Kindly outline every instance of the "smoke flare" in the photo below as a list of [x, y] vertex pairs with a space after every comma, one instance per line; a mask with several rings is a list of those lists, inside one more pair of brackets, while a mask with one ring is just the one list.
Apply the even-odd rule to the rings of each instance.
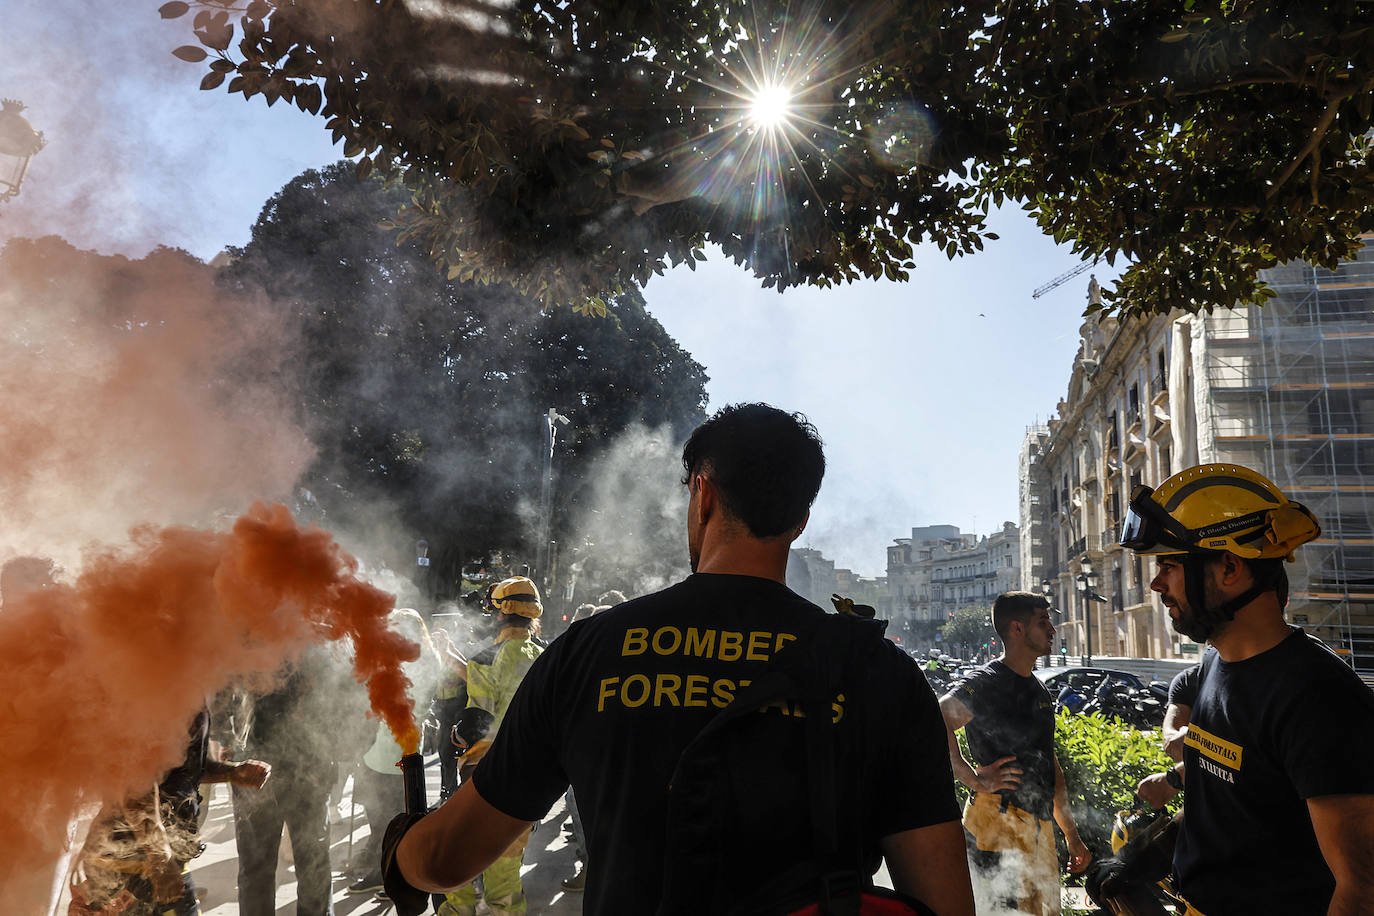
[[227, 531], [145, 526], [131, 532], [131, 546], [90, 549], [75, 584], [49, 586], [6, 602], [0, 616], [0, 650], [7, 661], [0, 674], [0, 818], [0, 886], [62, 853], [71, 821], [102, 801], [118, 800], [146, 790], [184, 755], [187, 725], [205, 699], [239, 676], [269, 674], [310, 643], [348, 638], [353, 647], [354, 676], [367, 687], [371, 704], [408, 753], [418, 748], [419, 737], [401, 663], [419, 658], [419, 646], [386, 626], [395, 599], [359, 578], [357, 564], [324, 529], [299, 526], [284, 506], [257, 503]]

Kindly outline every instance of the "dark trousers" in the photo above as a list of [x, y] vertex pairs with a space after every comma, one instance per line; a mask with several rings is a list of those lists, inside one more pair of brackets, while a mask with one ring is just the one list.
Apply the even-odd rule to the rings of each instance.
[[466, 696], [436, 700], [434, 706], [438, 721], [437, 751], [440, 765], [440, 799], [446, 799], [456, 791], [458, 784], [458, 763], [457, 748], [453, 745], [451, 735], [454, 726], [466, 706]]
[[378, 773], [365, 764], [359, 764], [354, 776], [354, 797], [363, 807], [369, 827], [369, 837], [363, 854], [369, 873], [381, 873], [381, 847], [383, 836], [392, 819], [404, 812], [404, 780], [398, 768], [394, 775]]
[[270, 777], [261, 791], [233, 788], [237, 848], [239, 860], [238, 897], [240, 916], [273, 916], [275, 912], [276, 869], [283, 827], [290, 831], [297, 882], [297, 916], [332, 916], [328, 802], [334, 774], [333, 765], [320, 765], [318, 770], [275, 763]]

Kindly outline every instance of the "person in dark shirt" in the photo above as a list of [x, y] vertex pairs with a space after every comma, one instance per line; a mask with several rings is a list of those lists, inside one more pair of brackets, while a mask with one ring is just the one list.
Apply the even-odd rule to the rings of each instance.
[[[1091, 857], [1079, 836], [1068, 804], [1063, 774], [1054, 752], [1054, 703], [1042, 683], [1032, 674], [1036, 658], [1050, 652], [1055, 631], [1049, 616], [1049, 603], [1041, 594], [1011, 591], [998, 596], [993, 607], [993, 624], [1006, 649], [1001, 657], [972, 672], [939, 701], [948, 731], [948, 750], [955, 776], [973, 792], [965, 807], [963, 821], [976, 885], [990, 898], [989, 905], [1040, 916], [1060, 913], [1059, 866], [1052, 823], [1057, 821], [1068, 846], [1070, 871], [1083, 871]], [[955, 733], [963, 727], [973, 761], [963, 758]]]
[[1175, 885], [1193, 913], [1208, 916], [1279, 913], [1289, 916], [1343, 916], [1367, 912], [1374, 897], [1374, 695], [1347, 664], [1300, 629], [1287, 625], [1282, 614], [1288, 579], [1283, 565], [1295, 549], [1321, 535], [1316, 518], [1260, 474], [1241, 466], [1216, 464], [1190, 468], [1164, 481], [1157, 490], [1137, 486], [1123, 530], [1122, 547], [1158, 558], [1158, 572], [1150, 585], [1168, 608], [1175, 631], [1210, 646], [1202, 661], [1179, 774], [1186, 782], [1188, 797], [1173, 858]]
[[[710, 832], [721, 869], [696, 875], [693, 894], [680, 898], [665, 889], [677, 863], [668, 855], [669, 782], [687, 746], [789, 641], [804, 641], [826, 614], [784, 586], [788, 550], [807, 520], [825, 466], [819, 439], [804, 418], [758, 404], [727, 407], [696, 431], [684, 449], [689, 557], [693, 574], [682, 583], [574, 624], [535, 662], [517, 694], [489, 753], [444, 807], [417, 822], [390, 847], [387, 886], [394, 900], [463, 884], [490, 862], [571, 784], [579, 800], [589, 852], [584, 911], [587, 915], [720, 912], [714, 901], [738, 903], [790, 867], [810, 861], [809, 800], [798, 781], [805, 721], [783, 703], [750, 718], [748, 736], [760, 753], [728, 760], [720, 777], [729, 789], [704, 801], [734, 825], [730, 831]], [[867, 879], [885, 856], [895, 888], [919, 899], [941, 916], [973, 916], [973, 902], [937, 702], [914, 663], [891, 643], [884, 642], [861, 671], [848, 669], [834, 715], [838, 836], [850, 838], [848, 865]], [[859, 723], [885, 718], [886, 728], [859, 731]]]
[[[1170, 682], [1162, 731], [1162, 747], [1177, 764], [1182, 761], [1184, 744], [1193, 706], [1198, 692], [1201, 664], [1195, 664], [1181, 671]], [[1179, 768], [1174, 766], [1163, 772], [1147, 776], [1138, 783], [1135, 793], [1145, 802], [1157, 808], [1163, 807], [1181, 791], [1183, 783]]]
[[362, 720], [362, 693], [349, 675], [338, 670], [323, 650], [313, 649], [287, 666], [276, 688], [253, 697], [246, 735], [246, 752], [271, 763], [274, 777], [263, 792], [233, 791], [240, 916], [272, 916], [276, 911], [276, 873], [282, 834], [289, 831], [297, 883], [297, 916], [329, 916], [333, 913], [329, 843], [329, 798], [349, 719]]

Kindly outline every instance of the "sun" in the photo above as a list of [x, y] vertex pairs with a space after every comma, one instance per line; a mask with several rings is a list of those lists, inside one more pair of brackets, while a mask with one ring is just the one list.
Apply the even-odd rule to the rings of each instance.
[[749, 105], [749, 118], [756, 125], [766, 128], [775, 128], [784, 124], [791, 116], [791, 92], [785, 87], [778, 85], [765, 85], [753, 93]]

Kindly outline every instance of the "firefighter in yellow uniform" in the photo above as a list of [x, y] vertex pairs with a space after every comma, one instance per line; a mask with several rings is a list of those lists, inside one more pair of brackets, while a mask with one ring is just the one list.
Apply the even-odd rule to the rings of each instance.
[[[474, 742], [462, 759], [462, 771], [466, 776], [490, 747], [518, 687], [535, 660], [544, 651], [531, 632], [543, 610], [537, 588], [527, 577], [513, 577], [502, 581], [493, 588], [488, 600], [497, 617], [498, 631], [493, 644], [467, 662], [468, 707], [483, 710], [493, 718], [486, 734]], [[484, 898], [492, 913], [496, 915], [526, 913], [526, 905], [520, 874], [523, 854], [530, 832], [528, 828], [481, 876]], [[473, 916], [476, 912], [477, 891], [474, 883], [447, 894], [438, 911], [439, 916]]]

